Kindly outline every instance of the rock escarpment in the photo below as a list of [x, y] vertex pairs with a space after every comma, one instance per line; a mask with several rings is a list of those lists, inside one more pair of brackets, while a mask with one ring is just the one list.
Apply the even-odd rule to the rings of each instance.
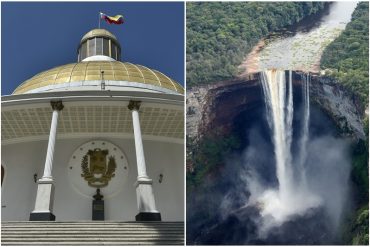
[[339, 128], [340, 134], [346, 136], [353, 137], [357, 139], [365, 139], [365, 135], [362, 120], [365, 113], [365, 109], [361, 102], [360, 98], [344, 87], [333, 78], [327, 77], [314, 76], [312, 79], [312, 83], [310, 95], [311, 95], [313, 101], [319, 105], [325, 112], [329, 114]]
[[259, 82], [257, 76], [250, 76], [247, 80], [239, 79], [229, 81], [219, 82], [214, 84], [194, 87], [187, 91], [187, 125], [187, 137], [198, 140], [210, 130], [216, 127], [221, 131], [227, 131], [231, 125], [233, 119], [237, 114], [259, 102], [263, 103], [260, 93]]
[[[211, 130], [217, 129], [221, 134], [225, 134], [230, 130], [234, 117], [241, 112], [252, 108], [259, 104], [263, 104], [263, 97], [257, 73], [245, 79], [239, 79], [202, 86], [190, 88], [187, 92], [187, 136], [195, 140], [199, 140]], [[343, 136], [355, 139], [365, 139], [362, 120], [365, 113], [365, 109], [358, 97], [353, 93], [345, 88], [333, 78], [313, 75], [311, 81], [310, 92], [311, 102], [317, 104], [331, 117], [338, 127], [339, 133]], [[299, 83], [300, 71], [294, 74], [294, 84]]]

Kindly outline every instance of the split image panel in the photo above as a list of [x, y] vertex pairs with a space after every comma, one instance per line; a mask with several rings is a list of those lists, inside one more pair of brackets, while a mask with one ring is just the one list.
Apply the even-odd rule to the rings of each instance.
[[2, 191], [1, 204], [2, 231], [1, 244], [6, 245], [184, 245], [184, 25], [184, 2], [165, 3], [111, 2], [32, 2], [2, 2], [2, 99], [1, 138]]
[[368, 245], [368, 55], [368, 2], [182, 2], [2, 2], [1, 129], [1, 193], [2, 245], [322, 245]]
[[187, 58], [186, 103], [187, 117], [186, 238], [187, 245], [265, 245], [368, 244], [368, 51], [368, 2], [187, 2]]

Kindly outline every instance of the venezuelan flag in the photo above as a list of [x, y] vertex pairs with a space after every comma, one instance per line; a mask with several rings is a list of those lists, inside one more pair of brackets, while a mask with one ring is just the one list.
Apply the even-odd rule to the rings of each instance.
[[101, 12], [100, 13], [100, 18], [103, 19], [110, 24], [120, 24], [124, 23], [124, 20], [122, 15], [118, 15], [111, 17], [113, 16], [109, 16]]

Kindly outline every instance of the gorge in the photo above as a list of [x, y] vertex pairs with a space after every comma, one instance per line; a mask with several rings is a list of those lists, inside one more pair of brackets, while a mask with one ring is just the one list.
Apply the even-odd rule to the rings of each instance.
[[[286, 91], [293, 94], [280, 95], [280, 100], [275, 98], [275, 108], [268, 109], [268, 100], [264, 101], [264, 91], [257, 77], [253, 80], [213, 85], [213, 89], [202, 91], [199, 87], [197, 92], [192, 91], [188, 96], [188, 101], [192, 102], [198, 99], [208, 99], [201, 106], [207, 106], [201, 114], [197, 136], [202, 136], [200, 143], [209, 142], [208, 147], [197, 149], [204, 155], [215, 157], [210, 148], [220, 149], [214, 147], [219, 139], [226, 139], [231, 136], [236, 137], [240, 143], [230, 154], [220, 158], [221, 164], [210, 168], [200, 181], [187, 180], [188, 184], [187, 214], [188, 220], [188, 235], [195, 238], [188, 238], [192, 243], [223, 244], [255, 244], [259, 243], [270, 244], [278, 243], [282, 244], [297, 243], [301, 244], [334, 243], [339, 222], [342, 210], [352, 206], [343, 204], [348, 198], [348, 191], [342, 188], [348, 181], [350, 169], [349, 143], [351, 139], [363, 138], [364, 132], [357, 128], [361, 125], [361, 115], [352, 99], [352, 95], [340, 88], [338, 84], [330, 85], [324, 84], [325, 80], [316, 76], [311, 78], [311, 118], [309, 122], [308, 93], [307, 76], [300, 72], [288, 72], [280, 71], [277, 79], [287, 81]], [[340, 113], [336, 118], [341, 119], [343, 125], [353, 134], [349, 138], [347, 130], [341, 135], [337, 130], [341, 129], [326, 111]], [[324, 88], [332, 92], [333, 97], [322, 98]], [[275, 123], [270, 117], [270, 125], [266, 114], [275, 110]], [[280, 174], [277, 170], [279, 166], [294, 166]], [[284, 112], [278, 114], [281, 102], [285, 103]], [[228, 233], [232, 236], [219, 233], [225, 229], [234, 229]], [[279, 126], [284, 129], [284, 133], [275, 130]], [[304, 162], [304, 152], [307, 152], [308, 161]], [[188, 137], [195, 131], [188, 128]], [[313, 228], [296, 227], [302, 224]], [[314, 231], [316, 223], [322, 227]], [[291, 234], [287, 238], [287, 231], [297, 233]], [[340, 112], [335, 109], [351, 109]], [[341, 107], [337, 108], [337, 102], [341, 102]], [[322, 107], [318, 102], [317, 98], [321, 99]], [[276, 150], [277, 146], [286, 150]], [[275, 131], [281, 134], [274, 137]], [[195, 106], [191, 102], [189, 108]], [[295, 239], [298, 235], [303, 239]], [[195, 176], [202, 172], [196, 171]]]

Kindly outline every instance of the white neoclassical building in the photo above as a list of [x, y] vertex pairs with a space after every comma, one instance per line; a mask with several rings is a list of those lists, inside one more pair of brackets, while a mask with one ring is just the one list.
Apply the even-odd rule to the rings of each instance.
[[49, 220], [73, 221], [99, 219], [109, 220], [136, 221], [184, 221], [184, 90], [182, 86], [161, 72], [139, 65], [121, 61], [121, 47], [116, 37], [105, 29], [94, 29], [84, 35], [78, 47], [78, 62], [60, 66], [37, 74], [17, 87], [12, 95], [2, 96], [1, 143], [2, 187], [2, 220], [7, 221]]

